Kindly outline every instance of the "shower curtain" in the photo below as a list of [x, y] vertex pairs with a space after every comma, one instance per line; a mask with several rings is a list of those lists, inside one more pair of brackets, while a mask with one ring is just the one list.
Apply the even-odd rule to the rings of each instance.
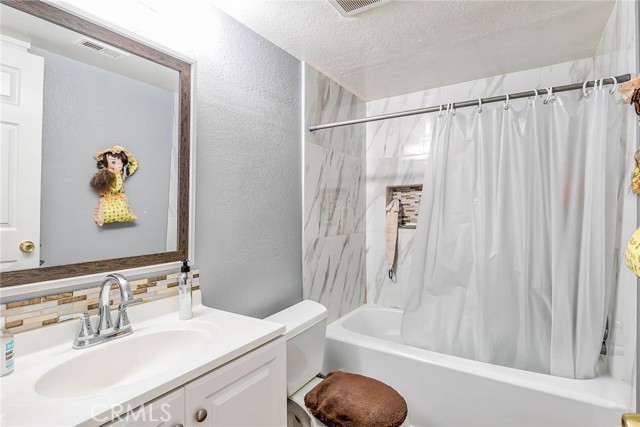
[[620, 139], [620, 108], [606, 86], [595, 90], [586, 98], [579, 92], [568, 92], [545, 102], [540, 98], [517, 103], [447, 112], [435, 122], [424, 182], [418, 225], [414, 238], [414, 254], [405, 300], [402, 334], [405, 343], [439, 352], [495, 364], [571, 378], [594, 378], [616, 279], [626, 149]]

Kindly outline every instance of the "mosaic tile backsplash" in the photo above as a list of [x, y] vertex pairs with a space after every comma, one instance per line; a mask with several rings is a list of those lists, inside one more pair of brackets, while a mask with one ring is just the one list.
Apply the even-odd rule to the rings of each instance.
[[415, 227], [417, 225], [418, 215], [422, 191], [422, 185], [415, 185], [413, 186], [393, 186], [387, 188], [387, 204], [391, 202], [394, 199], [399, 199], [400, 201], [399, 221], [398, 222], [399, 226], [411, 226]]
[[[60, 315], [86, 311], [91, 315], [98, 314], [98, 299], [100, 286], [69, 292], [60, 293], [34, 298], [29, 298], [0, 305], [0, 315], [6, 319], [6, 327], [14, 333], [23, 332], [58, 323]], [[144, 303], [177, 295], [178, 291], [178, 273], [165, 275], [129, 281], [134, 297], [142, 298]], [[115, 287], [111, 288], [111, 310], [116, 309], [120, 301], [119, 290]], [[199, 290], [199, 270], [193, 270], [193, 290]]]

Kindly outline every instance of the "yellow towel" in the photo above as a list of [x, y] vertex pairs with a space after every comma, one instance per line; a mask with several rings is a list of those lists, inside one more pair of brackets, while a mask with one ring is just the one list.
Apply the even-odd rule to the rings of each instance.
[[633, 234], [628, 243], [627, 247], [625, 251], [625, 261], [628, 268], [640, 277], [640, 227]]

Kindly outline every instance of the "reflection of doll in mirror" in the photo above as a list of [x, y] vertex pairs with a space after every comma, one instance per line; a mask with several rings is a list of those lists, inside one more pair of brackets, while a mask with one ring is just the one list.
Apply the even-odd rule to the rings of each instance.
[[112, 147], [99, 151], [94, 157], [97, 162], [98, 171], [92, 178], [90, 182], [91, 186], [101, 195], [100, 200], [94, 211], [94, 218], [96, 223], [101, 226], [106, 223], [121, 222], [128, 222], [133, 221], [137, 218], [130, 209], [126, 195], [124, 193], [124, 182], [126, 178], [134, 174], [138, 167], [135, 157], [128, 151], [122, 147], [114, 145]]

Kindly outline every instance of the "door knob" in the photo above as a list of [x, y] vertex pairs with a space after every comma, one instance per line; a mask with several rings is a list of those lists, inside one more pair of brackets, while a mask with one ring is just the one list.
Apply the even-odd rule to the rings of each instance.
[[640, 426], [640, 414], [631, 413], [627, 413], [622, 416], [622, 427], [636, 427]]
[[206, 410], [207, 409], [200, 409], [196, 414], [196, 420], [199, 422], [201, 422], [205, 420], [208, 414]]
[[19, 248], [22, 252], [29, 253], [33, 252], [35, 249], [35, 245], [32, 241], [26, 240], [23, 241], [19, 243]]

